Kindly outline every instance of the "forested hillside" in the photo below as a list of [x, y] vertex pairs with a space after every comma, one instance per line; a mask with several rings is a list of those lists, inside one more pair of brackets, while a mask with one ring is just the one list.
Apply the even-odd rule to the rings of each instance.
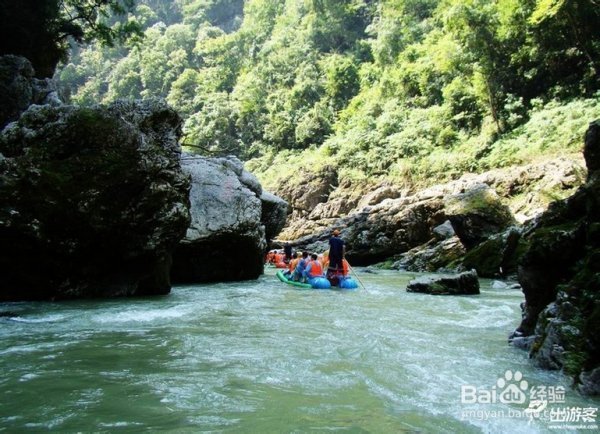
[[600, 6], [596, 0], [329, 0], [139, 0], [134, 14], [146, 32], [143, 40], [113, 49], [96, 45], [73, 51], [70, 62], [57, 72], [65, 96], [78, 103], [91, 104], [123, 98], [163, 97], [185, 117], [184, 134], [189, 150], [207, 154], [237, 154], [271, 189], [302, 170], [310, 172], [329, 164], [348, 180], [389, 179], [404, 185], [422, 185], [458, 177], [463, 174], [532, 161], [545, 157], [580, 153], [582, 135], [590, 121], [600, 116]]

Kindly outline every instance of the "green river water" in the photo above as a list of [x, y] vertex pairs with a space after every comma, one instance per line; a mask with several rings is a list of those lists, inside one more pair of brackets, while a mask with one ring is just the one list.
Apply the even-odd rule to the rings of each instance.
[[[526, 403], [461, 403], [461, 385], [491, 391], [506, 371], [520, 371], [529, 386], [566, 387], [566, 397], [553, 407], [598, 408], [599, 402], [583, 398], [570, 388], [568, 379], [558, 373], [533, 369], [525, 352], [507, 346], [507, 336], [519, 323], [522, 294], [519, 290], [491, 289], [491, 281], [482, 281], [482, 295], [465, 297], [442, 297], [405, 293], [405, 285], [415, 274], [391, 272], [359, 273], [367, 289], [352, 292], [301, 290], [280, 283], [270, 269], [258, 281], [175, 287], [169, 296], [122, 300], [0, 304], [4, 317], [0, 318], [0, 432], [236, 432], [263, 433], [344, 432], [365, 433], [576, 432], [568, 427], [519, 416]], [[598, 432], [581, 427], [580, 432]]]

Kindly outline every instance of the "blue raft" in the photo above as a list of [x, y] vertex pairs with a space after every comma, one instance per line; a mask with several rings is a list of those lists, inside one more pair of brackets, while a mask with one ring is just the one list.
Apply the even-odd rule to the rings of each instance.
[[348, 276], [341, 279], [339, 286], [332, 287], [328, 279], [323, 277], [319, 277], [311, 279], [306, 283], [299, 282], [288, 279], [284, 274], [282, 270], [278, 270], [276, 274], [279, 280], [289, 285], [304, 289], [343, 289], [348, 290], [357, 289], [358, 285], [355, 280]]

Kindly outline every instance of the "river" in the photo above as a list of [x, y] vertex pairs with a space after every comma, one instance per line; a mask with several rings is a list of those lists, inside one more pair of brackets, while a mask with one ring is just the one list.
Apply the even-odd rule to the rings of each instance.
[[565, 394], [552, 404], [556, 408], [598, 408], [599, 402], [579, 397], [562, 374], [534, 369], [524, 352], [507, 346], [507, 335], [519, 323], [522, 294], [519, 290], [493, 289], [490, 281], [482, 281], [482, 295], [463, 297], [443, 297], [406, 293], [404, 287], [414, 274], [382, 271], [375, 274], [359, 272], [366, 289], [351, 292], [300, 290], [281, 284], [270, 269], [258, 281], [175, 287], [169, 296], [151, 298], [35, 303], [0, 304], [0, 336], [0, 432], [229, 432], [268, 433], [337, 432], [369, 433], [572, 432], [565, 426], [553, 429], [550, 420], [524, 417], [524, 403], [485, 403], [483, 395], [513, 383], [527, 392], [538, 385], [557, 393], [564, 387]]

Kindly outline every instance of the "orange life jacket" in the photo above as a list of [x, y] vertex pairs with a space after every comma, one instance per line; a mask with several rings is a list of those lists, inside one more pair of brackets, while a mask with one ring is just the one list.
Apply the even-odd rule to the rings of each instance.
[[346, 276], [348, 274], [349, 270], [349, 264], [347, 260], [345, 259], [343, 259], [342, 262], [342, 271], [344, 276]]
[[323, 269], [321, 263], [317, 260], [312, 260], [310, 264], [311, 266], [309, 274], [310, 277], [319, 277], [323, 275]]
[[289, 264], [289, 269], [290, 273], [293, 273], [296, 268], [297, 265], [300, 260], [300, 258], [294, 258], [296, 259], [292, 259]]

